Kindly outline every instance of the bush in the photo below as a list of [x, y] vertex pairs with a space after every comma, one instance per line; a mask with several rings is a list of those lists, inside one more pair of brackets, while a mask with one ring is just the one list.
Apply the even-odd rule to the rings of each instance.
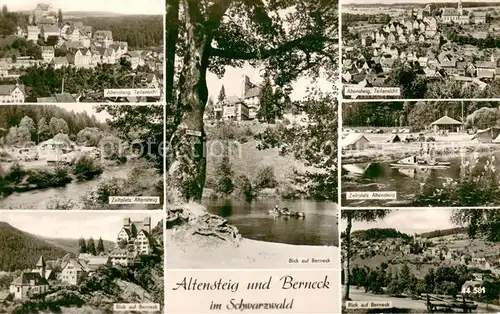
[[268, 166], [265, 167], [260, 169], [256, 177], [255, 181], [255, 185], [257, 189], [272, 188], [276, 188], [277, 186], [277, 181], [275, 177], [274, 170], [272, 167]]
[[476, 167], [478, 163], [478, 158], [474, 156], [471, 160], [467, 160], [462, 161], [460, 172], [460, 178], [456, 180], [448, 178], [441, 186], [426, 182], [416, 196], [413, 202], [413, 206], [441, 206], [445, 207], [460, 206], [493, 206], [500, 202], [500, 177], [496, 172], [494, 155], [487, 162], [481, 173], [478, 173]]
[[245, 143], [248, 142], [249, 138], [253, 138], [254, 134], [248, 126], [244, 128], [240, 125], [234, 122], [225, 122], [220, 124], [218, 128], [214, 129], [209, 132], [209, 136], [210, 140], [236, 140], [241, 143]]
[[244, 175], [241, 175], [236, 178], [235, 187], [236, 192], [240, 195], [243, 196], [246, 201], [250, 201], [253, 199], [254, 195], [252, 186], [251, 182], [248, 177]]
[[278, 148], [282, 146], [282, 139], [283, 129], [280, 127], [268, 127], [264, 130], [265, 131], [254, 136], [254, 139], [259, 142], [258, 146], [256, 147], [260, 150], [262, 150], [270, 148]]
[[27, 173], [17, 161], [11, 168], [9, 173], [4, 177], [4, 180], [15, 184], [20, 183]]
[[54, 172], [43, 170], [34, 170], [29, 172], [27, 180], [28, 183], [36, 185], [40, 189], [54, 187], [59, 187], [64, 186], [72, 181], [71, 177], [69, 175], [68, 171], [66, 167], [56, 167]]
[[234, 172], [232, 171], [230, 161], [228, 156], [224, 155], [216, 171], [217, 180], [215, 188], [216, 192], [224, 195], [228, 195], [232, 193], [234, 189], [234, 185], [232, 179]]
[[77, 159], [73, 166], [73, 172], [76, 177], [78, 181], [82, 181], [91, 180], [97, 176], [103, 173], [103, 167], [94, 159], [85, 155]]
[[113, 178], [107, 182], [103, 182], [98, 185], [97, 190], [92, 192], [90, 197], [90, 201], [94, 204], [109, 204], [109, 198], [112, 196], [125, 195], [127, 194], [121, 194], [122, 189], [125, 184], [126, 183], [124, 179], [117, 178]]

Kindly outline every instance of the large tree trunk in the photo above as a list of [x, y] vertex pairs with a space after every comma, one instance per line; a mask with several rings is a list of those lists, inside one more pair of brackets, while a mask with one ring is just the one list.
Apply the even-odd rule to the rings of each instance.
[[183, 66], [179, 83], [180, 93], [177, 108], [177, 128], [170, 142], [171, 157], [167, 177], [167, 203], [184, 203], [193, 201], [201, 202], [206, 175], [206, 158], [205, 151], [206, 138], [204, 130], [203, 116], [208, 96], [208, 91], [206, 83], [206, 75], [212, 37], [207, 31], [204, 25], [200, 22], [200, 18], [193, 14], [192, 4], [184, 0], [184, 11], [191, 13], [186, 15], [187, 50], [183, 62]]
[[346, 248], [345, 264], [345, 268], [344, 272], [345, 276], [345, 286], [346, 284], [345, 293], [343, 299], [345, 300], [349, 300], [350, 286], [350, 269], [351, 247], [351, 238], [352, 220], [352, 216], [348, 214], [347, 219], [347, 225], [345, 233], [345, 237], [344, 244]]
[[176, 50], [179, 31], [179, 0], [167, 0], [166, 3], [166, 101], [169, 105], [173, 102], [174, 96], [173, 88], [174, 88], [175, 60]]

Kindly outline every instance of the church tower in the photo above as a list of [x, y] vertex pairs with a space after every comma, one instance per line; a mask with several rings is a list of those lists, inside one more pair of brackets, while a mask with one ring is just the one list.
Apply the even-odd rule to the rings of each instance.
[[461, 0], [458, 0], [458, 4], [457, 8], [459, 15], [463, 15], [463, 11], [462, 2]]
[[39, 273], [40, 273], [41, 277], [45, 278], [46, 270], [46, 264], [44, 259], [41, 255], [37, 263], [36, 264], [36, 268]]

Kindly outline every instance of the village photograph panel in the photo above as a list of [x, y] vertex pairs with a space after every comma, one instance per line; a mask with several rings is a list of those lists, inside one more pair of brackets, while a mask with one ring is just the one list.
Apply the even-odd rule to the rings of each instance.
[[114, 102], [158, 102], [163, 100], [163, 41], [164, 31], [163, 14], [165, 5], [163, 0], [122, 1], [118, 0], [63, 1], [55, 0], [3, 0], [0, 18], [1, 29], [0, 52], [0, 103], [23, 103]]
[[345, 0], [342, 4], [342, 39], [343, 43], [342, 68], [343, 96], [347, 99], [481, 99], [500, 98], [500, 38], [497, 33], [500, 28], [500, 2], [491, 0], [481, 1], [472, 0], [434, 1], [418, 0], [410, 1], [382, 0], [378, 1], [366, 0], [361, 1]]
[[0, 313], [110, 313], [119, 304], [136, 304], [151, 313], [163, 313], [164, 299], [163, 216], [160, 211], [153, 214], [144, 214], [94, 211], [91, 215], [83, 212], [22, 212], [2, 211], [0, 215], [0, 286]]
[[136, 209], [161, 210], [164, 196], [163, 165], [164, 107], [160, 105], [144, 105], [88, 104], [77, 106], [73, 104], [39, 105], [0, 105], [0, 209], [71, 210]]
[[[166, 175], [168, 268], [304, 268], [311, 267], [338, 268], [337, 117], [338, 19], [336, 3], [314, 1], [290, 1], [277, 3], [228, 1], [224, 5], [212, 0], [200, 5], [191, 2], [173, 1], [167, 7], [167, 50], [166, 57], [167, 134]], [[190, 33], [200, 22], [208, 33], [202, 51], [192, 49], [200, 46], [199, 38]]]
[[500, 120], [499, 102], [443, 101], [399, 102], [384, 101], [386, 102], [368, 102], [344, 103], [342, 110], [342, 132], [340, 144], [342, 152], [342, 206], [355, 207], [395, 207], [399, 206], [416, 207], [492, 207], [500, 205], [500, 175], [499, 171], [500, 133]]
[[462, 209], [426, 208], [424, 209], [393, 209], [377, 210], [360, 209], [342, 210], [341, 248], [342, 252], [342, 313], [498, 313], [500, 309], [500, 209]]

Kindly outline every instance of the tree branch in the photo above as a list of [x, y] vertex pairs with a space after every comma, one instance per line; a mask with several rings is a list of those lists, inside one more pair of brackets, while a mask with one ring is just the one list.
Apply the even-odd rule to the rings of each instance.
[[207, 20], [206, 22], [208, 27], [210, 27], [212, 31], [213, 30], [217, 28], [220, 24], [222, 18], [229, 7], [231, 2], [230, 0], [218, 0], [211, 6], [207, 9]]
[[295, 49], [300, 49], [306, 51], [311, 51], [309, 43], [314, 41], [317, 45], [318, 42], [327, 42], [331, 40], [327, 37], [316, 35], [309, 35], [293, 40], [287, 42], [276, 48], [250, 51], [251, 52], [222, 49], [211, 47], [211, 55], [223, 58], [238, 60], [263, 60], [272, 57], [284, 54]]

